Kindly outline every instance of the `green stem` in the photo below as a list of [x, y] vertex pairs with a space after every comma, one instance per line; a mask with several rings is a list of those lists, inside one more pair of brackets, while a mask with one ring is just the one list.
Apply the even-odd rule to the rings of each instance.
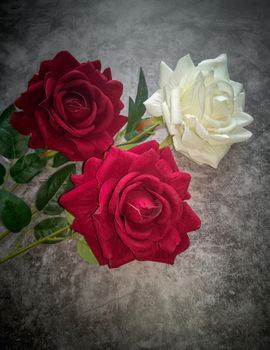
[[24, 253], [33, 248], [41, 244], [47, 240], [56, 236], [63, 231], [69, 228], [69, 225], [68, 225], [64, 227], [34, 242], [12, 253], [4, 258], [0, 260], [0, 264], [2, 264], [14, 258], [19, 255]]
[[7, 230], [1, 234], [0, 235], [0, 240], [4, 239], [7, 235], [8, 237], [8, 235], [10, 232], [11, 231]]
[[13, 164], [13, 160], [11, 160], [8, 167], [6, 175], [4, 179], [3, 187], [2, 185], [3, 190], [6, 190], [8, 179], [9, 181], [10, 174], [10, 170]]
[[[127, 143], [123, 144], [121, 144], [121, 146], [124, 145], [128, 144], [135, 143], [138, 141], [144, 136], [148, 134], [151, 134], [157, 126], [161, 125], [159, 124], [155, 124], [151, 126], [150, 127], [145, 129], [144, 131], [130, 139], [129, 139]], [[118, 146], [120, 146], [119, 144]]]
[[168, 135], [160, 144], [160, 148], [163, 148], [172, 144], [173, 142], [171, 135]]
[[15, 183], [11, 188], [9, 191], [10, 192], [14, 192], [19, 185], [19, 183]]

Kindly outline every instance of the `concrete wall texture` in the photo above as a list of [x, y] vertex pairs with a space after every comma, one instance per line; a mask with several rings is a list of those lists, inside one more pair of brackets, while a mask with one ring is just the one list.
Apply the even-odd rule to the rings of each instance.
[[191, 204], [204, 223], [198, 232], [190, 234], [191, 248], [178, 257], [174, 265], [134, 262], [112, 271], [106, 267], [90, 266], [78, 258], [73, 241], [40, 248], [0, 267], [1, 349], [118, 350], [157, 349], [205, 350], [228, 349], [261, 350], [270, 348], [269, 322], [270, 318], [269, 300], [270, 296], [269, 270], [270, 266], [269, 178], [270, 168], [270, 100], [269, 1], [259, 1], [141, 0], [132, 1], [124, 0], [40, 0], [18, 1], [1, 1], [0, 24], [0, 73], [1, 109], [7, 106], [24, 90], [27, 81], [36, 70], [40, 61], [63, 49], [69, 50], [81, 61], [100, 58], [104, 67], [111, 66], [114, 78], [122, 80], [124, 85], [124, 101], [127, 106], [128, 95], [135, 95], [139, 67], [143, 66], [151, 93], [156, 90], [160, 60], [164, 60], [173, 68], [180, 56], [190, 53], [196, 63], [206, 58], [212, 58], [225, 51], [229, 58], [229, 69], [232, 79], [243, 83], [246, 91], [246, 111], [255, 117], [254, 123], [247, 128], [253, 132], [253, 138], [247, 143], [234, 145], [217, 170], [195, 164], [179, 154], [175, 154], [179, 167], [192, 173], [191, 191], [192, 195]]

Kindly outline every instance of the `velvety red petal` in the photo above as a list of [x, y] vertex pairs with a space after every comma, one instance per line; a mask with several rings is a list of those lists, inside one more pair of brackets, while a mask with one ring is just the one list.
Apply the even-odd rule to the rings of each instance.
[[176, 256], [187, 249], [189, 246], [189, 239], [187, 235], [185, 234], [183, 235], [181, 235], [181, 239], [180, 243], [176, 248], [176, 249], [173, 254], [166, 253], [164, 250], [160, 249], [158, 250], [153, 258], [149, 259], [151, 261], [165, 263], [170, 264], [174, 264]]
[[21, 111], [22, 112], [14, 112], [11, 117], [11, 123], [16, 130], [25, 135], [27, 135], [31, 133], [31, 125], [30, 120], [31, 116], [26, 115], [25, 113]]
[[120, 81], [116, 80], [111, 80], [107, 82], [106, 82], [104, 90], [107, 95], [113, 101], [118, 101], [120, 98], [123, 92], [123, 85]]
[[107, 68], [103, 71], [104, 76], [105, 75], [107, 79], [108, 80], [112, 80], [112, 77], [111, 68], [109, 67]]
[[82, 219], [86, 218], [90, 216], [94, 213], [97, 208], [98, 204], [98, 191], [96, 181], [95, 179], [82, 185], [77, 187], [65, 193], [61, 196], [59, 201], [61, 205], [74, 215], [77, 217], [81, 217]]
[[40, 81], [36, 83], [31, 85], [25, 93], [22, 93], [20, 97], [15, 101], [15, 105], [20, 109], [22, 109], [28, 111], [35, 111], [38, 107], [45, 97], [45, 93], [43, 83], [43, 81]]
[[191, 177], [189, 173], [180, 172], [176, 172], [165, 178], [167, 182], [168, 183], [175, 189], [178, 194], [183, 200], [191, 198], [188, 192], [188, 190], [187, 192], [190, 183]]
[[97, 178], [100, 184], [101, 184], [108, 179], [112, 177], [118, 178], [119, 179], [125, 175], [127, 174], [130, 163], [133, 161], [136, 156], [135, 155], [128, 152], [112, 146], [109, 151], [105, 154], [105, 158], [102, 165], [97, 173]]
[[101, 70], [101, 61], [99, 60], [94, 60], [96, 61], [91, 61], [92, 64], [95, 68], [96, 69], [99, 71]]
[[129, 250], [125, 252], [125, 255], [120, 255], [116, 256], [109, 260], [109, 267], [112, 268], [116, 268], [121, 266], [134, 260], [135, 260], [133, 253]]
[[97, 170], [98, 170], [102, 163], [102, 160], [94, 157], [93, 157], [86, 161], [85, 165], [84, 163], [83, 173], [81, 174], [71, 175], [71, 179], [74, 185], [77, 186], [78, 186], [93, 180], [95, 178]]
[[197, 230], [198, 229], [201, 227], [201, 221], [199, 217], [197, 215], [186, 202], [183, 205], [183, 212], [182, 216], [180, 220], [179, 227], [178, 225], [179, 232], [184, 233]]
[[116, 115], [113, 120], [108, 129], [109, 134], [113, 137], [127, 122], [127, 117], [120, 115]]
[[159, 158], [159, 154], [153, 149], [150, 149], [139, 155], [130, 165], [129, 170], [130, 171], [137, 171], [142, 172], [148, 174], [156, 174], [155, 169], [155, 165]]
[[162, 158], [168, 162], [169, 162], [171, 166], [174, 171], [179, 171], [178, 167], [176, 163], [171, 150], [169, 146], [165, 147], [160, 150], [161, 159]]
[[162, 240], [159, 241], [159, 247], [163, 250], [170, 254], [172, 254], [173, 253], [180, 242], [181, 240], [179, 232], [178, 233], [177, 228], [173, 227], [172, 229], [168, 231], [166, 235], [164, 236]]
[[134, 148], [129, 149], [129, 153], [130, 152], [138, 154], [141, 154], [151, 149], [153, 149], [158, 152], [159, 150], [159, 143], [157, 141], [153, 140], [149, 141], [142, 143], [137, 146], [133, 147]]
[[103, 255], [109, 259], [111, 267], [115, 266], [119, 266], [125, 261], [129, 261], [134, 259], [133, 255], [130, 250], [119, 238], [115, 231], [114, 226], [113, 218], [107, 215], [95, 215], [94, 220], [95, 225], [97, 234], [103, 254]]
[[81, 64], [67, 51], [61, 51], [54, 57], [51, 63], [51, 69], [54, 76], [54, 77], [58, 78], [69, 72], [79, 66]]
[[[125, 177], [123, 174], [119, 180], [119, 176], [117, 176], [117, 171], [114, 177], [114, 178], [118, 180], [118, 181], [117, 185], [116, 185], [109, 203], [109, 207], [108, 208], [110, 213], [112, 214], [115, 212], [116, 206], [117, 205], [119, 201], [119, 197], [120, 193], [124, 190], [131, 180], [135, 178], [139, 174], [135, 172], [128, 173]], [[97, 173], [97, 177], [98, 179], [98, 175]], [[101, 171], [101, 167], [100, 170], [98, 171]]]

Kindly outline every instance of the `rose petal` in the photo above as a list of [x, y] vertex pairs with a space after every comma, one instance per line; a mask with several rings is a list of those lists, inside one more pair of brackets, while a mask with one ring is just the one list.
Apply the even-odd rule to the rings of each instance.
[[128, 173], [128, 169], [131, 163], [137, 156], [133, 153], [122, 150], [113, 146], [110, 148], [109, 152], [106, 153], [105, 158], [102, 165], [97, 173], [97, 178], [99, 183], [101, 184], [109, 178], [114, 177], [119, 179]]
[[181, 240], [180, 235], [177, 230], [177, 229], [173, 227], [163, 238], [163, 239], [159, 241], [159, 247], [166, 252], [170, 254], [172, 254], [173, 253], [180, 242]]
[[157, 117], [162, 115], [162, 110], [161, 106], [163, 101], [163, 93], [161, 89], [159, 90], [158, 90], [150, 97], [145, 101], [144, 102], [145, 107], [147, 111], [150, 115], [155, 116]]
[[158, 84], [160, 88], [163, 88], [169, 81], [173, 73], [173, 72], [165, 62], [161, 61], [160, 66], [160, 73], [159, 80]]
[[54, 77], [58, 78], [69, 72], [79, 66], [81, 64], [67, 51], [61, 51], [54, 57], [51, 63], [51, 67]]
[[185, 233], [197, 230], [201, 227], [201, 221], [199, 217], [197, 215], [191, 208], [187, 203], [183, 203], [183, 213], [179, 223], [178, 228], [179, 232], [184, 233]]
[[76, 187], [70, 191], [65, 193], [61, 196], [59, 201], [62, 206], [77, 217], [85, 218], [91, 216], [95, 211], [98, 205], [98, 192], [96, 180], [95, 179], [91, 181]]

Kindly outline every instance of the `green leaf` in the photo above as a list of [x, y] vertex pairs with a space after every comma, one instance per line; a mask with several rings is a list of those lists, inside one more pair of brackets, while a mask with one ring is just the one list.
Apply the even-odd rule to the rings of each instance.
[[139, 80], [135, 102], [136, 108], [137, 108], [137, 112], [140, 117], [140, 118], [144, 115], [145, 111], [146, 110], [144, 105], [143, 102], [147, 100], [148, 96], [148, 90], [146, 82], [144, 73], [141, 67], [140, 69]]
[[136, 114], [136, 108], [135, 103], [131, 97], [129, 97], [128, 114], [128, 122], [127, 124], [125, 137], [128, 141], [128, 138], [131, 138], [131, 134], [134, 130], [138, 122], [137, 123]]
[[[67, 226], [68, 224], [66, 218], [62, 217], [55, 217], [53, 218], [49, 218], [45, 219], [39, 223], [34, 227], [34, 234], [36, 239], [38, 240], [43, 238]], [[52, 238], [47, 239], [49, 240], [44, 241], [44, 243], [57, 243], [62, 241], [66, 239], [69, 235], [69, 228], [67, 228], [67, 229], [60, 233], [56, 237]]]
[[1, 164], [0, 165], [0, 185], [2, 185], [4, 181], [4, 176], [5, 178], [6, 171], [5, 167]]
[[27, 152], [28, 148], [28, 141], [29, 137], [20, 134], [16, 130], [10, 123], [10, 118], [13, 112], [17, 111], [16, 110], [14, 105], [10, 105], [1, 115], [0, 118], [0, 154], [9, 159], [14, 159], [18, 158], [22, 156]]
[[19, 198], [15, 195], [9, 192], [0, 189], [0, 220], [5, 227], [12, 232], [17, 232], [21, 231], [21, 229], [29, 224], [31, 220], [31, 210], [27, 204], [23, 200]]
[[69, 160], [69, 159], [61, 153], [59, 152], [55, 154], [53, 158], [53, 167], [58, 167], [70, 161]]
[[39, 154], [43, 153], [47, 151], [46, 149], [40, 148], [41, 149], [37, 149], [33, 150], [35, 151], [35, 153]]
[[74, 216], [69, 212], [66, 210], [65, 211], [65, 216], [68, 223], [69, 224], [71, 225], [72, 224], [74, 220]]
[[77, 251], [81, 258], [90, 264], [94, 264], [97, 265], [99, 264], [95, 256], [90, 248], [84, 238], [80, 238], [77, 243]]
[[38, 210], [42, 211], [46, 214], [56, 215], [62, 212], [65, 209], [59, 205], [58, 200], [61, 194], [70, 190], [73, 186], [69, 178], [72, 173], [75, 173], [76, 169], [75, 164], [70, 164], [60, 169], [52, 175], [43, 183], [38, 191], [36, 199], [36, 206]]
[[16, 163], [11, 167], [10, 174], [14, 181], [18, 183], [28, 183], [33, 177], [37, 175], [43, 170], [47, 163], [47, 159], [39, 157], [36, 153], [32, 153], [18, 159]]
[[129, 140], [135, 136], [136, 136], [137, 132], [136, 129], [135, 131], [137, 125], [141, 120], [145, 112], [145, 107], [143, 103], [148, 97], [148, 90], [144, 74], [142, 68], [140, 68], [139, 80], [138, 84], [136, 97], [135, 102], [133, 101], [131, 97], [129, 97], [129, 98], [128, 121], [126, 129], [125, 137], [128, 141]]

